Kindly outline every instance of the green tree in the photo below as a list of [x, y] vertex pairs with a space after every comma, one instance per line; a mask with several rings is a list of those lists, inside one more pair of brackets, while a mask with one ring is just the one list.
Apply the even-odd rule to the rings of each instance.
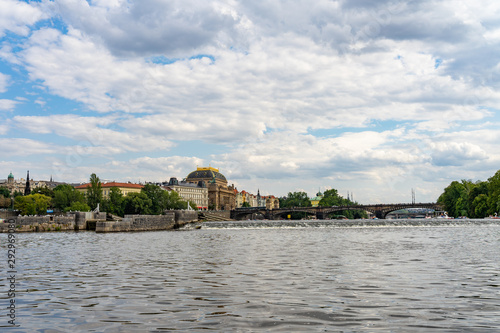
[[86, 198], [87, 196], [87, 203], [90, 207], [92, 210], [96, 209], [97, 205], [101, 203], [102, 201], [103, 196], [102, 185], [100, 181], [99, 176], [98, 178], [94, 172], [90, 177], [90, 186], [89, 188], [88, 186]]
[[473, 202], [474, 212], [474, 217], [478, 218], [482, 217], [486, 217], [488, 214], [488, 198], [486, 194], [479, 194], [479, 195], [475, 197]]
[[187, 209], [187, 202], [183, 200], [181, 196], [175, 191], [165, 191], [166, 195], [166, 208], [164, 209]]
[[151, 199], [143, 192], [138, 193], [134, 192], [127, 194], [124, 198], [123, 206], [124, 208], [124, 214], [140, 214], [147, 215], [151, 214], [153, 204]]
[[168, 208], [168, 204], [169, 200], [167, 192], [160, 187], [156, 185], [150, 184], [146, 184], [141, 190], [142, 193], [146, 194], [149, 199], [151, 200], [152, 204], [151, 210], [150, 214], [158, 215], [163, 213], [164, 210]]
[[288, 195], [280, 200], [280, 207], [311, 207], [311, 203], [309, 198], [305, 192], [289, 192]]
[[319, 206], [327, 207], [336, 206], [346, 205], [348, 200], [345, 199], [339, 195], [337, 190], [335, 189], [329, 189], [331, 190], [326, 190], [323, 195], [323, 197], [320, 201], [318, 205]]
[[83, 202], [73, 201], [70, 206], [65, 208], [64, 211], [65, 212], [72, 211], [76, 211], [85, 212], [90, 211], [90, 207], [85, 203]]
[[124, 215], [124, 197], [122, 193], [118, 187], [111, 187], [109, 193], [108, 198], [102, 200], [104, 201], [102, 202], [103, 206], [102, 210], [111, 214], [122, 216]]
[[51, 198], [47, 196], [41, 194], [35, 193], [37, 194], [33, 194], [25, 196], [19, 196], [15, 198], [15, 209], [19, 210], [21, 215], [45, 215], [47, 211], [51, 204]]
[[62, 184], [57, 186], [54, 190], [54, 196], [53, 201], [54, 207], [62, 211], [67, 211], [67, 207], [75, 207], [74, 203], [86, 204], [85, 196], [80, 192], [70, 185], [66, 184]]
[[5, 198], [10, 198], [10, 192], [8, 188], [4, 187], [0, 187], [0, 195], [1, 195]]
[[450, 216], [461, 216], [460, 212], [457, 212], [457, 209], [462, 209], [463, 205], [462, 200], [459, 201], [465, 191], [463, 184], [457, 181], [453, 181], [449, 186], [444, 189], [444, 191], [438, 199], [438, 203], [444, 206], [444, 208]]
[[[473, 218], [482, 218], [486, 216], [487, 212], [487, 205], [488, 183], [486, 182], [479, 181], [474, 184], [469, 194], [468, 203], [469, 211], [467, 216]], [[486, 206], [486, 211], [482, 212]], [[481, 196], [480, 200], [477, 198]], [[483, 203], [483, 199], [485, 200]], [[480, 205], [480, 207], [477, 206]]]
[[24, 193], [20, 191], [16, 190], [13, 194], [14, 198], [16, 198], [18, 196], [24, 196]]
[[34, 192], [45, 195], [49, 197], [54, 198], [54, 191], [46, 186], [42, 187], [40, 187], [35, 189]]
[[243, 201], [242, 207], [247, 207], [245, 208], [251, 207], [249, 203], [245, 201], [244, 203]]
[[495, 174], [495, 175], [489, 178], [488, 181], [488, 214], [500, 213], [500, 170], [498, 170]]

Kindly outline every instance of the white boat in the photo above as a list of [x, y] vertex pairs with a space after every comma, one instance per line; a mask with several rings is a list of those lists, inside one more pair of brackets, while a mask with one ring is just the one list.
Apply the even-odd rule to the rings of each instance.
[[444, 212], [444, 214], [442, 214], [439, 216], [437, 216], [437, 218], [442, 219], [453, 219], [453, 217], [449, 217], [447, 213], [448, 212]]

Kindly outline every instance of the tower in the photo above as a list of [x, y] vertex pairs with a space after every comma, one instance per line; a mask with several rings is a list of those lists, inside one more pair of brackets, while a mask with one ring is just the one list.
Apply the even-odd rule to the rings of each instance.
[[25, 190], [24, 195], [29, 195], [31, 193], [30, 184], [29, 173], [29, 169], [27, 172], [27, 176]]

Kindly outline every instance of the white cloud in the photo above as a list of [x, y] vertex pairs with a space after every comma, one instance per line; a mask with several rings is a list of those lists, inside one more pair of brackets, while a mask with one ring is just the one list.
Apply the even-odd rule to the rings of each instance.
[[5, 99], [0, 99], [0, 111], [4, 110], [5, 111], [9, 111], [13, 110], [18, 103], [19, 102], [11, 100]]
[[0, 37], [3, 37], [6, 31], [10, 31], [17, 34], [25, 36], [30, 32], [29, 26], [35, 23], [46, 16], [38, 6], [32, 3], [30, 4], [22, 1], [6, 0], [2, 0], [0, 3]]
[[29, 139], [19, 138], [0, 138], [0, 147], [2, 147], [2, 158], [6, 159], [15, 156], [22, 156], [50, 154], [56, 153], [56, 147], [42, 142]]
[[[90, 2], [64, 0], [39, 4], [5, 1], [11, 9], [19, 5], [33, 11], [30, 20], [21, 13], [0, 17], [0, 35], [8, 29], [27, 37], [3, 42], [0, 56], [14, 67], [12, 73], [29, 73], [23, 88], [33, 103], [41, 102], [41, 107], [15, 115], [10, 124], [50, 143], [41, 149], [59, 148], [52, 163], [61, 167], [68, 178], [95, 171], [126, 180], [186, 175], [196, 163], [209, 163], [218, 167], [239, 186], [253, 187], [262, 180], [277, 194], [284, 194], [295, 187], [316, 193], [318, 185], [355, 190], [359, 199], [369, 202], [405, 196], [412, 187], [432, 199], [449, 179], [461, 173], [482, 175], [498, 167], [497, 135], [500, 66], [497, 59], [500, 5], [472, 3], [365, 1], [275, 1], [259, 2], [223, 1], [94, 1]], [[220, 147], [220, 151], [204, 152], [204, 160], [194, 156], [157, 157], [186, 139]], [[24, 97], [5, 94], [0, 101], [0, 109], [15, 111], [15, 101], [29, 102]], [[8, 94], [7, 83], [14, 82], [20, 86], [25, 77], [0, 75], [0, 92]], [[59, 23], [27, 29], [47, 12]], [[6, 134], [8, 126], [2, 125], [0, 133]]]
[[7, 90], [8, 82], [10, 78], [9, 76], [4, 74], [0, 73], [0, 93], [2, 93], [6, 91]]
[[435, 165], [442, 166], [458, 166], [463, 165], [470, 160], [479, 161], [483, 160], [487, 158], [487, 153], [478, 146], [468, 143], [446, 142], [440, 142], [435, 144], [431, 144], [431, 148], [433, 151], [432, 156], [432, 160]]
[[17, 126], [31, 132], [45, 134], [54, 133], [60, 136], [74, 140], [76, 145], [67, 147], [70, 151], [82, 155], [100, 155], [117, 154], [125, 152], [131, 152], [161, 150], [167, 150], [173, 146], [173, 143], [158, 136], [129, 133], [120, 131], [116, 126], [115, 121], [118, 119], [114, 117], [85, 117], [74, 115], [54, 115], [50, 116], [42, 117], [31, 116], [27, 117], [17, 116], [13, 118]]
[[145, 56], [157, 54], [168, 54], [172, 56], [178, 56], [179, 52], [188, 53], [207, 45], [216, 45], [236, 33], [235, 29], [238, 24], [238, 17], [224, 5], [220, 4], [216, 1], [177, 0], [168, 2], [155, 0], [145, 0], [138, 2], [121, 1], [107, 2], [102, 1], [89, 3], [82, 1], [74, 1], [62, 0], [53, 4], [53, 10], [63, 18], [69, 26], [79, 30], [93, 39], [103, 42], [114, 54], [134, 56], [134, 55]]

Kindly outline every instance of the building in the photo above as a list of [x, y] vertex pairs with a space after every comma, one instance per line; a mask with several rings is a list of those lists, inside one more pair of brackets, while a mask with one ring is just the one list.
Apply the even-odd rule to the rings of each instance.
[[[105, 183], [102, 183], [101, 186], [103, 193], [103, 198], [108, 198], [111, 188], [117, 187], [123, 195], [127, 195], [129, 193], [139, 193], [144, 186], [140, 184], [126, 183], [114, 182], [109, 182]], [[87, 191], [91, 186], [90, 182], [86, 184], [80, 185], [74, 187], [75, 189], [84, 194], [86, 194]]]
[[318, 207], [319, 203], [322, 199], [323, 198], [323, 194], [320, 192], [318, 192], [315, 197], [310, 199], [310, 200], [312, 207]]
[[24, 194], [36, 193], [38, 188], [48, 187], [48, 188], [52, 189], [59, 184], [63, 184], [61, 183], [53, 182], [52, 179], [50, 181], [34, 180], [29, 178], [29, 170], [26, 177], [28, 178], [23, 178], [16, 180], [11, 171], [7, 178], [7, 179], [0, 180], [0, 187], [4, 187], [8, 189], [12, 195], [17, 192]]
[[279, 199], [272, 195], [268, 196], [263, 196], [262, 199], [263, 197], [265, 201], [265, 205], [266, 209], [272, 210], [273, 209], [278, 209], [280, 208]]
[[236, 208], [236, 198], [234, 185], [228, 186], [228, 182], [224, 175], [220, 173], [218, 168], [206, 167], [200, 168], [198, 167], [196, 171], [191, 172], [186, 178], [186, 182], [197, 184], [201, 181], [205, 184], [208, 190], [208, 205], [209, 209], [222, 210], [231, 210]]
[[184, 181], [179, 181], [173, 176], [165, 187], [172, 190], [176, 191], [182, 199], [186, 201], [190, 201], [195, 203], [198, 209], [203, 210], [207, 210], [209, 205], [208, 194], [208, 189], [205, 182], [201, 181], [197, 183], [190, 182]]

